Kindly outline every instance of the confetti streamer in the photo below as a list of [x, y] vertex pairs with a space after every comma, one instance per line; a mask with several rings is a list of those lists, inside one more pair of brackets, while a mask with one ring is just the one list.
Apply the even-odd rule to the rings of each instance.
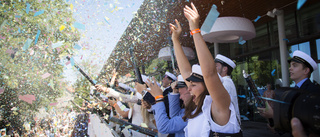
[[257, 16], [257, 18], [253, 21], [256, 22], [261, 18], [261, 17], [262, 16]]
[[274, 69], [271, 73], [272, 76], [276, 75], [275, 74], [276, 69]]
[[209, 12], [205, 20], [200, 29], [202, 29], [200, 30], [206, 33], [209, 33], [213, 25], [220, 14], [217, 10], [217, 6], [213, 4], [210, 11]]
[[55, 106], [59, 103], [55, 102], [57, 103], [51, 103], [48, 105], [52, 106]]
[[68, 61], [68, 63], [67, 61], [65, 65], [69, 65], [71, 62], [72, 61]]
[[64, 30], [66, 27], [63, 25], [62, 24], [59, 28], [60, 31]]
[[29, 48], [31, 43], [32, 43], [32, 40], [28, 38], [23, 47], [23, 49], [24, 51], [28, 49]]
[[85, 25], [84, 25], [80, 23], [76, 22], [72, 25], [76, 28], [85, 30]]
[[143, 123], [141, 123], [141, 127], [148, 128], [147, 124]]
[[35, 40], [35, 46], [37, 43], [38, 39], [41, 32], [40, 28], [37, 32], [37, 34]]
[[44, 13], [44, 10], [41, 10], [37, 12], [34, 14], [34, 18], [35, 17]]
[[299, 10], [304, 4], [307, 0], [298, 0], [297, 5], [297, 10]]
[[63, 41], [59, 41], [59, 42], [52, 44], [52, 48], [56, 48], [62, 46], [64, 42]]
[[50, 73], [46, 73], [42, 75], [42, 79], [48, 78], [51, 74]]
[[73, 4], [70, 4], [70, 9], [73, 10]]
[[14, 51], [10, 49], [8, 49], [7, 48], [6, 53], [10, 54], [14, 53]]
[[282, 39], [284, 40], [288, 42], [289, 42], [289, 39]]
[[70, 28], [72, 31], [73, 33], [75, 30], [75, 29], [72, 25]]
[[104, 18], [104, 20], [110, 25], [109, 21], [108, 23], [109, 18], [107, 17]]
[[35, 96], [33, 95], [19, 95], [18, 98], [30, 104], [32, 104], [32, 101], [35, 101]]
[[30, 10], [30, 4], [28, 3], [26, 3], [27, 7], [26, 8], [26, 13], [28, 14]]
[[73, 67], [75, 65], [73, 57], [70, 58], [71, 64]]
[[242, 45], [247, 42], [245, 40], [244, 41], [242, 37], [240, 37], [239, 40], [239, 44]]
[[123, 112], [126, 107], [123, 105], [120, 107], [120, 108]]
[[74, 48], [80, 50], [82, 47], [77, 44], [75, 44]]
[[242, 98], [246, 98], [246, 96], [244, 95], [238, 95], [238, 97]]

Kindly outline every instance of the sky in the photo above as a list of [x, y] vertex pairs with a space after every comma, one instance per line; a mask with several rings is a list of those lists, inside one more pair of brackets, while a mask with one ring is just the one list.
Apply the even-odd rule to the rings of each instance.
[[[144, 0], [66, 0], [70, 5], [73, 11], [73, 16], [76, 20], [76, 22], [83, 24], [85, 27], [85, 29], [79, 29], [80, 33], [82, 34], [80, 40], [77, 44], [81, 47], [73, 56], [75, 62], [80, 63], [84, 61], [89, 61], [90, 66], [93, 70], [97, 70], [95, 74], [91, 75], [91, 77], [95, 77], [98, 75], [106, 61], [127, 27], [131, 20], [133, 18], [143, 1]], [[71, 65], [65, 65], [64, 73], [66, 82], [70, 80], [71, 84], [75, 82], [76, 78], [83, 75], [74, 69], [73, 70]], [[68, 62], [65, 59], [63, 63]], [[88, 72], [88, 69], [83, 71]], [[81, 67], [81, 64], [78, 65]]]

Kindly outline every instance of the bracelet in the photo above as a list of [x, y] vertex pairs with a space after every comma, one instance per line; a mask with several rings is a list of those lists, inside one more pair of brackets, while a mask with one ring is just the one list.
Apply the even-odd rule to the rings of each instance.
[[118, 104], [116, 103], [112, 106], [114, 107]]
[[156, 100], [164, 98], [163, 95], [159, 95], [155, 97], [155, 101]]
[[155, 101], [157, 102], [156, 103], [164, 101], [164, 99], [160, 99]]
[[200, 33], [201, 32], [199, 28], [195, 29], [191, 31], [190, 32], [191, 35], [193, 35], [197, 33]]

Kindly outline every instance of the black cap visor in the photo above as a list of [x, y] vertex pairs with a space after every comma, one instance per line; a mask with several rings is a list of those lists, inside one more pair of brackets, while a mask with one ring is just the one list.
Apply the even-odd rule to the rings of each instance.
[[191, 76], [186, 79], [189, 83], [191, 81], [196, 82], [204, 82], [203, 78], [204, 77], [196, 73], [192, 73]]
[[175, 87], [176, 89], [186, 87], [187, 86], [185, 82], [179, 81]]
[[296, 56], [295, 56], [287, 61], [289, 62], [287, 63], [291, 63], [291, 61], [293, 61], [299, 63], [305, 64], [309, 69], [310, 67], [310, 71], [313, 72], [313, 68], [308, 62], [301, 58]]

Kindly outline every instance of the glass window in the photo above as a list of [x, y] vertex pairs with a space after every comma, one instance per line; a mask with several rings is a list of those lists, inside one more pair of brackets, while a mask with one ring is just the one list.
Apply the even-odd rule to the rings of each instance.
[[320, 60], [320, 39], [318, 39], [316, 40], [316, 44], [317, 50], [318, 60]]

